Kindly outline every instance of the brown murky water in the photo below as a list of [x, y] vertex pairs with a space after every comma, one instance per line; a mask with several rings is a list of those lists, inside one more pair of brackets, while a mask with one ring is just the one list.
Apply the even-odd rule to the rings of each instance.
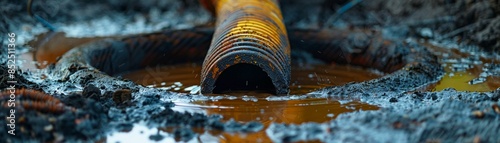
[[453, 70], [453, 64], [445, 64], [447, 65], [445, 69], [446, 73], [444, 76], [431, 91], [439, 91], [443, 90], [447, 88], [454, 88], [458, 91], [469, 91], [486, 92], [495, 90], [500, 87], [500, 76], [485, 75], [483, 74], [482, 65], [470, 65], [470, 68], [462, 71], [457, 71]]
[[[361, 110], [376, 110], [380, 109], [376, 106], [358, 102], [353, 102], [341, 104], [340, 102], [326, 99], [311, 99], [293, 100], [271, 101], [261, 98], [257, 98], [257, 100], [243, 100], [240, 98], [232, 100], [226, 99], [215, 101], [197, 101], [192, 103], [176, 102], [176, 106], [172, 109], [182, 112], [186, 111], [191, 112], [200, 112], [210, 114], [218, 114], [222, 115], [225, 121], [232, 119], [243, 122], [252, 121], [259, 121], [264, 124], [265, 128], [270, 125], [271, 122], [284, 123], [294, 123], [315, 122], [320, 123], [332, 120], [341, 114]], [[222, 142], [270, 142], [264, 130], [256, 133], [242, 134], [222, 133], [211, 133], [211, 136], [218, 136], [217, 142]]]
[[[227, 120], [234, 119], [238, 121], [260, 121], [267, 127], [271, 122], [286, 123], [318, 122], [319, 123], [328, 121], [343, 113], [361, 110], [378, 110], [377, 106], [367, 104], [358, 102], [354, 102], [341, 104], [340, 102], [327, 99], [312, 98], [296, 100], [274, 100], [274, 98], [267, 98], [272, 95], [262, 95], [262, 93], [240, 92], [229, 94], [234, 95], [234, 99], [223, 99], [215, 101], [210, 100], [206, 101], [196, 101], [191, 103], [177, 102], [173, 110], [194, 112], [201, 111], [208, 114], [219, 114], [223, 116], [223, 120]], [[337, 66], [318, 65], [314, 66], [292, 66], [292, 74], [291, 95], [302, 95], [323, 87], [329, 86], [340, 85], [354, 81], [358, 82], [373, 79], [382, 76], [374, 72], [354, 67], [346, 66]], [[163, 66], [148, 68], [123, 75], [124, 79], [129, 79], [145, 86], [168, 89], [177, 92], [198, 93], [199, 89], [198, 85], [200, 80], [199, 74], [202, 66], [194, 64], [189, 65]], [[218, 142], [224, 142], [256, 141], [268, 142], [270, 141], [264, 131], [244, 135], [238, 134], [224, 133], [218, 136]]]
[[[292, 71], [290, 91], [290, 95], [298, 95], [305, 94], [318, 89], [328, 86], [333, 86], [342, 85], [349, 82], [359, 82], [377, 78], [381, 76], [381, 74], [374, 71], [365, 70], [356, 67], [336, 65], [309, 65], [305, 66], [292, 66]], [[139, 84], [150, 87], [165, 88], [172, 91], [188, 93], [196, 93], [199, 89], [201, 65], [195, 64], [186, 64], [182, 65], [148, 67], [143, 70], [133, 72], [123, 75], [124, 78], [129, 79]], [[232, 93], [239, 95], [249, 95], [256, 96], [257, 93], [250, 93]]]
[[486, 92], [495, 90], [500, 87], [500, 75], [497, 73], [493, 73], [487, 70], [486, 66], [490, 64], [500, 64], [500, 60], [491, 58], [489, 59], [481, 56], [477, 56], [478, 53], [468, 53], [462, 52], [458, 49], [453, 47], [449, 48], [441, 47], [437, 44], [430, 42], [425, 42], [420, 44], [422, 44], [426, 46], [431, 51], [438, 56], [440, 62], [444, 67], [446, 73], [441, 80], [437, 83], [427, 88], [430, 91], [439, 91], [443, 90], [447, 88], [453, 88], [460, 91]]

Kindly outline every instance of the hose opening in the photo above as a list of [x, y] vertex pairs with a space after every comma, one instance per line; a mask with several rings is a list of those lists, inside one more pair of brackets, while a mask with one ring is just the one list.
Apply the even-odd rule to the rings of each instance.
[[275, 94], [276, 90], [271, 79], [266, 72], [259, 67], [255, 65], [249, 64], [237, 64], [228, 68], [224, 71], [221, 74], [217, 79], [215, 83], [215, 88], [213, 89], [213, 93], [217, 94], [242, 91], [247, 91], [268, 93]]

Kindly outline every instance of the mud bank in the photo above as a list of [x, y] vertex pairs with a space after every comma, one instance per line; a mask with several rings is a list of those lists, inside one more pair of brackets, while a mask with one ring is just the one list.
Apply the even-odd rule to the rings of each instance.
[[[178, 137], [189, 140], [195, 135], [191, 128], [206, 128], [223, 131], [240, 132], [253, 132], [261, 130], [263, 126], [257, 122], [240, 123], [238, 122], [222, 122], [219, 116], [208, 116], [204, 114], [173, 111], [171, 108], [175, 106], [171, 101], [174, 99], [179, 100], [179, 96], [189, 100], [198, 100], [203, 98], [186, 95], [181, 95], [160, 89], [146, 88], [138, 85], [130, 81], [125, 81], [110, 77], [94, 70], [78, 70], [71, 74], [68, 79], [58, 79], [54, 80], [49, 77], [41, 80], [42, 74], [30, 73], [24, 73], [19, 75], [19, 81], [26, 81], [28, 75], [32, 82], [22, 82], [18, 84], [21, 87], [32, 89], [40, 89], [60, 99], [66, 106], [76, 108], [73, 110], [67, 110], [62, 113], [55, 113], [51, 111], [42, 111], [37, 108], [30, 110], [25, 110], [21, 107], [16, 115], [18, 120], [17, 127], [16, 136], [11, 136], [8, 134], [2, 134], [2, 138], [6, 139], [7, 142], [30, 141], [97, 141], [105, 137], [110, 132], [131, 130], [134, 123], [145, 122], [150, 127], [177, 127], [181, 132], [192, 133], [190, 134], [178, 134], [190, 137], [188, 138], [180, 136]], [[2, 106], [1, 116], [8, 116], [9, 108]], [[3, 75], [6, 74], [5, 66], [2, 66]], [[1, 128], [1, 131], [6, 132], [6, 128]], [[29, 100], [21, 98], [18, 100]]]
[[[396, 69], [388, 68], [389, 74], [379, 79], [363, 82], [349, 83], [345, 85], [325, 88], [305, 95], [272, 96], [265, 99], [272, 101], [281, 100], [298, 100], [306, 98], [325, 98], [338, 100], [344, 103], [351, 101], [359, 101], [382, 107], [376, 111], [358, 111], [350, 113], [340, 114], [337, 118], [325, 123], [282, 124], [273, 122], [268, 128], [259, 122], [223, 121], [221, 116], [175, 110], [173, 101], [187, 102], [231, 98], [233, 96], [209, 96], [172, 92], [165, 89], [145, 87], [119, 77], [112, 77], [99, 70], [69, 63], [61, 67], [57, 65], [50, 65], [44, 70], [17, 70], [17, 87], [42, 91], [60, 100], [64, 104], [63, 113], [43, 109], [53, 107], [48, 105], [33, 109], [24, 109], [20, 106], [16, 116], [16, 136], [7, 135], [8, 128], [0, 128], [0, 138], [7, 142], [79, 141], [84, 142], [105, 141], [108, 134], [132, 130], [135, 125], [142, 124], [150, 128], [174, 128], [170, 131], [177, 141], [191, 141], [203, 134], [198, 129], [224, 132], [243, 133], [250, 133], [264, 130], [273, 142], [286, 142], [318, 140], [327, 142], [498, 142], [500, 139], [497, 135], [500, 128], [500, 115], [495, 105], [500, 105], [500, 89], [490, 92], [463, 92], [450, 89], [433, 93], [424, 89], [444, 76], [443, 68], [433, 56], [420, 56], [416, 55], [405, 60], [416, 60], [418, 64], [401, 65]], [[320, 29], [326, 27], [334, 27], [340, 29], [374, 29], [382, 32], [383, 37], [404, 43], [405, 46], [395, 47], [407, 52], [429, 53], [423, 44], [425, 40], [435, 41], [463, 52], [474, 53], [480, 57], [494, 60], [499, 58], [499, 4], [495, 1], [423, 1], [402, 2], [398, 0], [383, 1], [385, 0], [364, 1], [345, 13], [337, 21], [332, 15], [348, 1], [327, 1], [315, 0], [306, 2], [298, 1], [281, 1], [285, 22], [289, 28], [304, 29]], [[121, 36], [162, 31], [166, 29], [190, 29], [194, 27], [209, 27], [212, 17], [198, 5], [197, 0], [179, 1], [145, 1], [137, 4], [133, 1], [79, 2], [62, 2], [51, 0], [48, 5], [37, 2], [34, 6], [37, 13], [51, 22], [70, 37]], [[25, 44], [39, 34], [48, 30], [25, 14], [26, 9], [24, 1], [3, 1], [0, 30], [2, 33], [13, 32], [17, 34], [18, 53], [21, 54], [34, 49]], [[1, 80], [0, 89], [4, 92], [8, 86], [6, 82], [7, 68], [3, 63], [0, 67]], [[146, 134], [151, 141], [163, 141], [167, 136], [157, 133]], [[490, 66], [488, 76], [499, 76], [498, 66]], [[364, 41], [353, 37], [348, 46], [363, 45]], [[9, 108], [0, 105], [0, 116], [5, 117], [9, 115]], [[7, 51], [2, 49], [0, 56], [0, 62], [6, 63]], [[21, 97], [17, 100], [32, 102], [37, 100]], [[257, 98], [247, 97], [246, 101], [253, 102]], [[4, 46], [7, 41], [5, 37], [0, 36]], [[356, 48], [348, 48], [356, 55]], [[371, 61], [386, 62], [382, 58]], [[103, 9], [108, 11], [104, 14], [99, 14]], [[7, 100], [2, 96], [2, 105]], [[30, 61], [19, 61], [18, 65]], [[380, 69], [384, 69], [386, 65], [380, 65]], [[339, 46], [342, 42], [333, 43]], [[346, 60], [343, 64], [350, 64]]]
[[265, 131], [274, 142], [293, 142], [303, 140], [319, 140], [323, 142], [435, 142], [495, 142], [500, 140], [496, 132], [500, 127], [498, 120], [500, 118], [500, 114], [496, 112], [494, 107], [499, 105], [500, 90], [487, 93], [459, 92], [449, 88], [448, 90], [437, 92], [387, 93], [380, 95], [366, 93], [366, 96], [356, 96], [365, 101], [374, 102], [384, 108], [378, 111], [367, 111], [348, 113], [343, 114], [330, 122], [321, 124], [315, 123], [306, 123], [297, 125], [291, 124], [282, 124], [276, 123], [272, 125]]

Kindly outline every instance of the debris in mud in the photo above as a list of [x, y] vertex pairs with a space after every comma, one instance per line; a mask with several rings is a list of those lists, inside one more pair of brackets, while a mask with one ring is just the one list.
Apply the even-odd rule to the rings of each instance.
[[[472, 142], [477, 135], [481, 136], [483, 141], [490, 142], [494, 142], [500, 140], [495, 131], [499, 128], [500, 124], [497, 120], [500, 116], [499, 114], [494, 114], [491, 108], [491, 104], [496, 102], [491, 93], [469, 93], [459, 92], [452, 90], [447, 90], [439, 92], [427, 92], [422, 94], [422, 98], [416, 100], [409, 98], [408, 93], [398, 94], [393, 93], [385, 95], [389, 97], [377, 96], [366, 96], [358, 95], [363, 100], [368, 100], [377, 101], [381, 99], [392, 98], [397, 98], [403, 101], [395, 103], [379, 102], [375, 104], [380, 105], [384, 108], [377, 111], [347, 113], [340, 115], [334, 120], [327, 123], [319, 124], [284, 125], [275, 123], [266, 130], [268, 136], [275, 142], [293, 142], [307, 140], [311, 140], [310, 136], [322, 136], [319, 138], [314, 138], [324, 142], [424, 142], [429, 139], [439, 139], [443, 142]], [[437, 100], [430, 99], [433, 94], [437, 94]], [[320, 130], [309, 130], [312, 128], [327, 128]], [[483, 118], [476, 118], [477, 115]], [[471, 118], [472, 113], [476, 113]]]
[[160, 141], [165, 137], [159, 134], [154, 134], [156, 135], [150, 135], [149, 139], [153, 140], [154, 141]]
[[[91, 99], [88, 100], [79, 98], [80, 100], [84, 100], [81, 106], [72, 106], [75, 104], [68, 103], [64, 100], [62, 102], [68, 106], [79, 107], [72, 112], [65, 112], [61, 114], [56, 114], [49, 112], [43, 112], [35, 110], [17, 110], [16, 117], [17, 120], [16, 125], [16, 129], [21, 129], [15, 133], [17, 134], [14, 138], [10, 137], [6, 134], [1, 134], [2, 138], [9, 139], [6, 141], [15, 142], [52, 141], [75, 140], [93, 140], [96, 138], [102, 137], [105, 133], [104, 129], [107, 125], [106, 123], [108, 119], [102, 106]], [[6, 116], [4, 111], [10, 111], [2, 106], [0, 114]], [[1, 128], [2, 132], [6, 128]], [[28, 136], [33, 138], [24, 138]]]
[[[324, 98], [345, 103], [356, 101], [378, 106], [380, 110], [368, 111], [355, 109], [349, 113], [324, 115], [335, 118], [325, 123], [277, 123], [272, 119], [269, 125], [260, 120], [244, 122], [234, 119], [225, 122], [220, 115], [206, 114], [202, 108], [196, 113], [175, 110], [175, 101], [188, 102], [237, 98], [230, 96], [216, 97], [201, 95], [197, 92], [181, 93], [160, 88], [146, 87], [119, 77], [131, 69], [141, 69], [133, 64], [123, 64], [133, 60], [120, 55], [144, 59], [141, 66], [152, 63], [154, 58], [133, 50], [121, 54], [124, 42], [114, 42], [110, 45], [115, 49], [102, 51], [104, 56], [112, 52], [119, 53], [111, 56], [116, 63], [101, 62], [99, 66], [85, 64], [81, 62], [73, 63], [65, 57], [51, 57], [55, 63], [42, 70], [16, 70], [17, 88], [31, 89], [46, 93], [41, 97], [18, 97], [24, 102], [25, 109], [16, 111], [16, 137], [7, 134], [10, 127], [0, 128], [0, 138], [5, 142], [95, 142], [119, 131], [132, 131], [137, 124], [145, 123], [148, 128], [173, 128], [173, 137], [186, 142], [201, 135], [194, 128], [212, 131], [239, 133], [267, 133], [259, 137], [263, 141], [288, 142], [317, 140], [325, 142], [424, 142], [429, 141], [452, 142], [500, 142], [498, 135], [500, 112], [500, 83], [495, 81], [499, 78], [500, 24], [500, 4], [496, 0], [485, 1], [463, 0], [420, 0], [416, 1], [382, 0], [363, 1], [352, 8], [336, 20], [331, 20], [333, 14], [348, 1], [313, 0], [309, 1], [287, 0], [280, 2], [286, 26], [292, 31], [306, 33], [289, 42], [299, 44], [298, 49], [317, 48], [332, 46], [340, 47], [299, 53], [304, 63], [324, 63], [318, 57], [329, 60], [328, 65], [355, 64], [385, 72], [384, 76], [374, 80], [354, 82], [326, 88], [303, 95], [263, 98], [273, 102], [301, 100], [309, 98]], [[100, 1], [60, 2], [56, 0], [47, 0], [45, 4], [37, 1], [34, 6], [36, 12], [59, 28], [60, 32], [66, 33], [66, 39], [82, 39], [108, 36], [118, 38], [129, 37], [128, 42], [142, 43], [141, 34], [179, 29], [185, 36], [169, 39], [175, 42], [193, 46], [188, 50], [182, 50], [168, 55], [169, 59], [185, 59], [180, 61], [162, 60], [155, 64], [168, 63], [193, 62], [200, 61], [194, 57], [204, 57], [204, 53], [195, 51], [210, 41], [210, 25], [211, 16], [195, 0], [179, 1], [172, 0], [128, 1]], [[33, 52], [36, 47], [30, 47], [27, 43], [46, 31], [41, 24], [34, 22], [26, 13], [26, 1], [1, 1], [0, 35], [11, 31], [18, 35], [17, 44], [18, 54]], [[428, 91], [428, 86], [447, 76], [459, 77], [458, 73], [476, 69], [477, 65], [482, 65], [478, 76], [464, 83], [473, 85], [488, 84], [492, 88], [485, 92], [462, 92], [448, 87], [440, 91]], [[6, 50], [0, 50], [0, 91], [5, 92], [8, 87], [7, 81]], [[324, 34], [314, 39], [319, 41], [334, 37], [347, 37], [341, 40], [323, 42], [318, 45], [307, 45], [308, 36], [320, 35], [316, 33]], [[144, 134], [149, 141], [166, 141], [172, 137], [159, 132]], [[7, 117], [11, 115], [10, 108], [0, 105], [0, 116]], [[57, 100], [65, 107], [41, 104], [37, 102]], [[256, 103], [263, 101], [249, 94], [243, 99]], [[443, 52], [437, 52], [430, 45], [443, 48]], [[331, 36], [331, 26], [340, 34]], [[448, 63], [454, 73], [446, 74]], [[154, 42], [137, 44], [141, 46], [154, 45]], [[196, 37], [188, 41], [179, 40], [190, 36]], [[78, 54], [73, 59], [87, 59]], [[170, 36], [184, 35], [177, 33], [166, 33]], [[7, 41], [1, 35], [3, 48]], [[159, 55], [164, 51], [152, 51]], [[460, 53], [467, 53], [473, 56], [465, 56]], [[104, 58], [95, 54], [93, 58]], [[10, 121], [5, 117], [5, 124]], [[65, 112], [51, 112], [56, 110]]]
[[178, 128], [174, 129], [173, 133], [176, 139], [179, 139], [180, 141], [184, 141], [186, 142], [190, 140], [194, 137], [195, 137], [195, 134], [191, 129], [187, 128]]
[[494, 111], [499, 114], [500, 114], [500, 108], [498, 104], [493, 104], [492, 107], [493, 111]]
[[112, 98], [113, 100], [117, 105], [130, 103], [131, 99], [132, 99], [132, 95], [130, 90], [126, 89], [121, 89], [123, 90], [118, 90], [113, 93]]
[[472, 114], [473, 116], [480, 119], [484, 117], [485, 116], [483, 112], [482, 111], [476, 110], [477, 111], [473, 111]]
[[83, 90], [82, 95], [84, 96], [88, 96], [86, 97], [84, 98], [90, 98], [96, 100], [100, 100], [102, 97], [101, 90], [94, 85], [92, 84], [90, 84], [86, 86]]

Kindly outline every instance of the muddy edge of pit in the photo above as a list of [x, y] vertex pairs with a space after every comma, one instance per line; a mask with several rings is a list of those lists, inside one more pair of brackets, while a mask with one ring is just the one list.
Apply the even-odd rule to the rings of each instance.
[[[459, 92], [452, 90], [446, 90], [441, 92], [422, 92], [373, 94], [373, 96], [355, 96], [365, 102], [371, 102], [383, 107], [381, 111], [358, 112], [341, 115], [335, 120], [325, 124], [302, 124], [299, 128], [289, 124], [283, 129], [296, 130], [299, 137], [290, 135], [286, 132], [277, 132], [281, 125], [277, 124], [266, 131], [275, 133], [270, 137], [276, 141], [288, 139], [314, 139], [317, 132], [318, 136], [329, 135], [324, 141], [334, 141], [338, 139], [342, 141], [382, 141], [403, 140], [411, 142], [434, 141], [450, 141], [469, 142], [478, 140], [483, 141], [498, 141], [495, 132], [499, 129], [498, 116], [492, 113], [491, 104], [498, 103], [499, 90], [489, 93], [477, 93]], [[91, 140], [105, 132], [108, 127], [113, 127], [117, 130], [126, 130], [131, 128], [131, 120], [141, 119], [146, 112], [157, 107], [163, 107], [167, 110], [161, 114], [178, 119], [194, 116], [180, 113], [173, 113], [169, 110], [170, 103], [157, 101], [157, 95], [177, 98], [176, 94], [152, 89], [141, 89], [131, 82], [101, 77], [93, 71], [80, 70], [74, 73], [70, 82], [33, 80], [32, 82], [23, 77], [32, 78], [40, 75], [35, 73], [23, 72], [18, 85], [28, 88], [43, 90], [60, 98], [69, 106], [78, 106], [80, 111], [59, 115], [43, 114], [27, 111], [24, 116], [37, 117], [24, 122], [27, 129], [40, 139], [49, 140], [60, 139], [62, 134], [65, 140]], [[383, 29], [390, 31], [388, 37], [419, 37], [428, 38], [424, 28], [430, 28], [443, 35], [451, 32], [455, 29], [473, 24], [479, 25], [459, 34], [483, 47], [483, 49], [498, 53], [498, 49], [499, 27], [498, 4], [493, 1], [476, 2], [463, 0], [451, 2], [443, 1], [423, 1], [402, 2], [395, 0], [387, 1], [377, 0], [364, 3], [344, 15], [337, 26], [352, 24], [366, 27], [379, 26], [391, 26]], [[313, 10], [304, 9], [301, 1], [291, 1], [283, 5], [284, 16], [288, 24], [301, 28], [317, 28], [320, 22], [326, 20], [325, 16], [331, 15], [334, 11], [331, 7], [336, 8], [341, 5], [343, 1], [325, 4], [321, 1], [313, 1], [307, 5]], [[36, 34], [46, 32], [41, 26], [28, 17], [17, 15], [25, 12], [24, 2], [2, 1], [5, 5], [1, 12], [3, 17], [0, 29], [2, 33], [11, 32], [19, 33], [20, 48], [28, 48], [20, 45], [32, 39]], [[126, 17], [121, 14], [127, 7], [127, 3], [109, 1], [105, 3], [60, 3], [61, 7], [72, 5], [82, 5], [86, 7], [79, 9], [88, 13], [69, 10], [44, 11], [46, 17], [51, 17], [55, 25], [65, 25], [69, 28], [80, 27], [85, 30], [93, 25], [77, 25], [78, 21], [92, 21], [95, 17], [95, 11], [90, 10], [92, 6], [107, 7], [114, 4], [121, 5], [121, 9], [109, 14], [118, 17]], [[105, 92], [112, 89], [130, 90], [132, 102], [128, 103], [134, 105], [124, 109], [115, 107], [111, 92]], [[160, 28], [174, 28], [191, 27], [196, 24], [180, 20]], [[157, 7], [152, 5], [143, 4], [134, 6], [136, 10], [128, 11], [129, 14], [156, 13], [151, 11], [144, 12], [145, 7]], [[75, 89], [87, 89], [88, 93], [95, 93], [95, 88], [102, 88], [102, 83], [105, 87], [99, 96], [79, 93], [69, 93]], [[95, 36], [103, 33], [98, 30], [89, 30], [72, 36]], [[119, 30], [105, 34], [127, 34], [148, 32], [148, 28], [119, 33]], [[100, 21], [112, 25], [117, 25], [121, 22], [134, 24], [133, 19], [126, 18], [118, 22]], [[418, 21], [436, 18], [437, 22], [410, 24], [414, 21]], [[77, 126], [73, 119], [90, 118]], [[217, 120], [218, 117], [199, 116], [208, 121]], [[6, 51], [1, 50], [1, 62], [5, 63]], [[455, 16], [457, 21], [450, 22], [445, 16]], [[177, 7], [194, 7], [195, 1], [186, 5]], [[188, 9], [184, 11], [198, 11], [190, 16], [202, 13], [195, 9]], [[2, 78], [6, 73], [6, 67], [2, 64]], [[149, 108], [133, 110], [139, 106], [149, 106]], [[398, 21], [410, 21], [409, 24], [398, 24]], [[72, 83], [80, 87], [68, 85], [61, 86], [65, 83]], [[52, 134], [46, 134], [46, 130], [52, 130]], [[484, 111], [481, 118], [480, 113], [475, 110]], [[147, 26], [156, 25], [151, 23], [146, 22]], [[389, 21], [387, 25], [380, 21]], [[429, 15], [424, 12], [434, 11]], [[1, 85], [1, 89], [5, 89], [5, 85]], [[4, 128], [0, 128], [1, 132], [5, 132]], [[338, 89], [353, 87], [345, 86]], [[140, 96], [136, 91], [142, 91]], [[399, 134], [401, 138], [394, 139]], [[164, 13], [168, 14], [168, 7]], [[6, 113], [2, 109], [2, 116]], [[56, 117], [55, 121], [49, 117]], [[101, 98], [106, 100], [95, 101]], [[139, 96], [145, 97], [138, 100]], [[441, 21], [438, 17], [444, 17]], [[158, 30], [153, 28], [149, 31]], [[67, 17], [60, 19], [56, 17]]]
[[[170, 127], [177, 128], [174, 133], [175, 137], [187, 141], [194, 137], [195, 133], [191, 128], [204, 128], [224, 131], [237, 132], [253, 132], [262, 130], [263, 124], [256, 122], [239, 123], [234, 121], [222, 122], [220, 116], [216, 115], [209, 116], [199, 113], [185, 113], [174, 111], [170, 108], [175, 105], [169, 100], [185, 98], [190, 100], [196, 99], [195, 95], [181, 95], [163, 90], [159, 89], [147, 88], [119, 78], [115, 78], [105, 75], [99, 71], [87, 69], [75, 70], [67, 79], [51, 79], [50, 75], [46, 79], [42, 80], [38, 78], [41, 74], [25, 72], [17, 75], [19, 78], [18, 88], [39, 89], [57, 98], [61, 99], [65, 106], [75, 108], [72, 110], [67, 110], [62, 113], [55, 113], [51, 111], [43, 111], [39, 108], [33, 109], [20, 110], [16, 115], [18, 119], [23, 119], [17, 122], [16, 126], [18, 130], [16, 136], [11, 136], [7, 134], [0, 135], [7, 141], [94, 141], [105, 137], [111, 131], [130, 131], [136, 123], [143, 122], [150, 127]], [[8, 116], [8, 108], [1, 106], [0, 116]], [[4, 76], [7, 69], [3, 64], [0, 68]], [[6, 88], [7, 84], [1, 84], [2, 89]], [[5, 128], [0, 128], [0, 131], [7, 132]], [[29, 100], [21, 98], [17, 100]], [[183, 132], [179, 135], [175, 132]], [[25, 78], [31, 78], [27, 81]]]

